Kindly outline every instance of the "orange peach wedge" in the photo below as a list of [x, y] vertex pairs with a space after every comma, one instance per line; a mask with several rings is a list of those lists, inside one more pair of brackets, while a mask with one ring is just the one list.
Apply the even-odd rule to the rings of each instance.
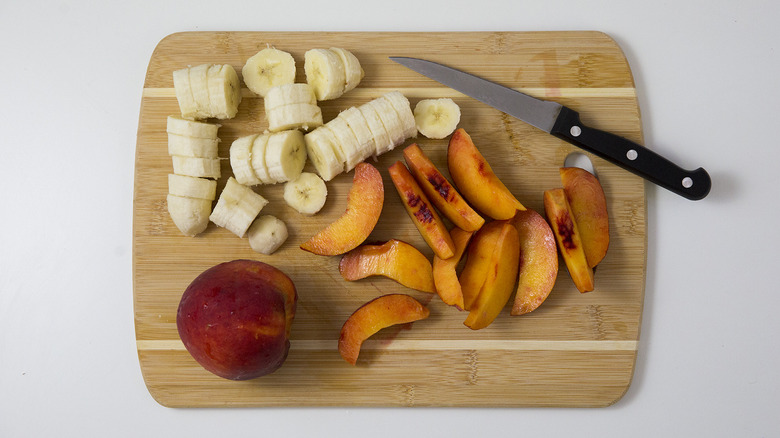
[[510, 221], [518, 231], [520, 244], [520, 258], [516, 293], [510, 315], [521, 315], [532, 311], [539, 307], [547, 298], [555, 283], [558, 270], [558, 256], [555, 237], [550, 226], [541, 215], [531, 209], [516, 212], [515, 217]]
[[465, 199], [475, 208], [493, 219], [504, 220], [512, 218], [517, 210], [525, 210], [525, 208], [495, 174], [490, 166], [473, 142], [471, 137], [460, 127], [453, 134], [450, 139], [447, 153], [449, 173], [458, 189]]
[[419, 302], [410, 296], [403, 294], [388, 294], [374, 299], [357, 309], [347, 320], [341, 330], [338, 345], [339, 354], [349, 363], [355, 366], [363, 342], [381, 329], [394, 325], [408, 323], [427, 318], [429, 314], [429, 310]]
[[580, 292], [588, 292], [594, 290], [594, 277], [592, 268], [588, 265], [577, 225], [563, 189], [559, 188], [544, 191], [544, 201], [545, 213], [555, 235], [559, 250], [575, 285]]
[[367, 244], [362, 245], [345, 254], [340, 261], [339, 270], [343, 278], [349, 281], [356, 281], [370, 276], [379, 275], [389, 278], [407, 287], [425, 292], [434, 293], [435, 289], [431, 262], [418, 250], [413, 246], [400, 240], [392, 239], [380, 245]]
[[[486, 245], [478, 250], [481, 252], [490, 253], [487, 272], [485, 274], [485, 280], [476, 298], [471, 307], [470, 312], [463, 324], [474, 330], [485, 328], [492, 323], [506, 305], [513, 291], [518, 274], [518, 267], [520, 251], [519, 235], [517, 229], [507, 221], [494, 221], [482, 228], [490, 226], [498, 235], [495, 241], [495, 245]], [[474, 244], [481, 246], [480, 240], [475, 236]]]
[[453, 256], [445, 260], [438, 257], [434, 256], [432, 267], [435, 287], [437, 293], [444, 303], [448, 305], [454, 306], [461, 310], [465, 309], [462, 289], [457, 274], [456, 270], [459, 263], [473, 234], [473, 231], [465, 231], [456, 227], [449, 231], [456, 249]]
[[367, 163], [361, 163], [356, 166], [352, 185], [348, 193], [346, 209], [342, 216], [300, 246], [304, 250], [320, 255], [337, 255], [345, 253], [357, 247], [368, 237], [378, 221], [384, 203], [384, 190], [381, 174], [375, 167]]
[[410, 171], [426, 195], [439, 211], [457, 227], [465, 231], [475, 231], [481, 227], [485, 221], [463, 198], [438, 169], [417, 144], [413, 144], [403, 149], [403, 154]]
[[609, 222], [605, 195], [602, 187], [597, 178], [586, 170], [575, 167], [565, 167], [560, 169], [563, 187], [579, 230], [583, 247], [588, 264], [591, 268], [596, 266], [605, 256], [609, 245]]
[[479, 230], [472, 236], [471, 241], [468, 245], [466, 251], [466, 262], [459, 276], [459, 281], [464, 302], [463, 310], [471, 310], [485, 282], [488, 271], [491, 267], [491, 259], [493, 251], [497, 244], [502, 224], [498, 221], [488, 223]]
[[408, 214], [424, 239], [438, 257], [445, 259], [452, 257], [454, 253], [454, 245], [449, 233], [442, 220], [433, 208], [431, 203], [407, 168], [400, 160], [388, 168], [391, 179], [401, 199]]

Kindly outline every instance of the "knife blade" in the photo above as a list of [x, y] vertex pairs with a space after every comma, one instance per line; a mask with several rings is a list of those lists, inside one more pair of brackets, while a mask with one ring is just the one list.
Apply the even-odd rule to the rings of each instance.
[[578, 112], [556, 102], [539, 99], [516, 90], [479, 77], [435, 62], [409, 57], [389, 57], [394, 61], [410, 69], [497, 109], [613, 163], [643, 178], [672, 192], [691, 200], [700, 200], [707, 196], [711, 188], [711, 179], [706, 170], [700, 167], [692, 171], [684, 169], [646, 147], [617, 135], [586, 126], [582, 123]]

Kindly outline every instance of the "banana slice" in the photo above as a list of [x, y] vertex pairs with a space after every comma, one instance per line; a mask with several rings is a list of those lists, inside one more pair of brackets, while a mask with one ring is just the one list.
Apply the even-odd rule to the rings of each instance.
[[319, 127], [323, 124], [323, 119], [321, 109], [316, 105], [305, 103], [301, 104], [294, 104], [277, 107], [269, 111], [265, 112], [269, 127], [269, 131], [276, 132], [294, 129], [302, 129], [306, 131]]
[[376, 148], [374, 138], [366, 120], [360, 111], [355, 107], [350, 107], [340, 113], [337, 117], [344, 119], [352, 130], [358, 142], [359, 160], [362, 161], [375, 154]]
[[339, 148], [344, 159], [344, 172], [349, 172], [359, 163], [364, 159], [360, 150], [358, 140], [354, 133], [347, 123], [343, 118], [337, 117], [329, 122], [324, 126], [329, 129], [337, 140], [336, 144]]
[[256, 54], [248, 59], [242, 69], [242, 74], [244, 81], [249, 89], [264, 98], [271, 87], [280, 85], [293, 83], [294, 81], [296, 72], [294, 59], [289, 53], [270, 47], [260, 51]]
[[286, 183], [284, 189], [284, 201], [291, 207], [300, 213], [306, 215], [314, 215], [324, 206], [327, 196], [327, 188], [325, 182], [316, 174], [307, 172], [303, 172], [296, 178]]
[[265, 162], [270, 180], [277, 183], [289, 181], [296, 178], [301, 174], [307, 158], [305, 144], [302, 133], [297, 130], [289, 130], [271, 134], [268, 139], [265, 149]]
[[408, 138], [415, 137], [417, 136], [417, 131], [414, 114], [413, 113], [409, 101], [403, 94], [398, 91], [392, 91], [381, 96], [381, 99], [385, 99], [389, 101], [400, 118], [404, 132], [404, 140]]
[[329, 49], [336, 53], [341, 59], [344, 65], [346, 82], [344, 89], [344, 93], [345, 93], [353, 89], [357, 86], [364, 76], [364, 71], [361, 66], [359, 61], [355, 55], [346, 49], [333, 47]]
[[428, 138], [435, 139], [441, 139], [445, 138], [454, 132], [460, 120], [461, 113], [458, 105], [451, 98], [441, 98], [439, 99], [427, 99], [419, 101], [414, 109], [414, 117], [416, 124], [416, 129], [423, 135]]
[[253, 223], [248, 230], [247, 234], [250, 246], [256, 252], [267, 255], [274, 253], [288, 238], [288, 231], [284, 222], [277, 218], [271, 215], [260, 215]]
[[276, 182], [269, 176], [268, 169], [266, 165], [266, 147], [270, 134], [260, 134], [254, 141], [252, 146], [250, 162], [255, 174], [262, 183], [263, 184], [272, 184]]
[[189, 68], [184, 68], [173, 72], [173, 78], [174, 88], [182, 117], [194, 117], [197, 113], [197, 108], [192, 91], [189, 76]]
[[339, 55], [332, 51], [325, 49], [311, 49], [304, 54], [304, 66], [307, 82], [312, 88], [318, 101], [329, 100], [335, 99], [343, 94], [346, 83], [346, 75], [344, 65]]
[[167, 133], [191, 137], [209, 139], [217, 139], [217, 136], [219, 125], [190, 120], [175, 116], [168, 116], [167, 121]]
[[190, 84], [195, 102], [196, 108], [195, 119], [201, 119], [208, 118], [212, 112], [210, 106], [210, 102], [208, 82], [208, 70], [210, 66], [209, 64], [202, 64], [189, 68], [189, 74]]
[[321, 127], [309, 133], [304, 136], [308, 158], [311, 160], [319, 176], [326, 181], [329, 181], [344, 170], [344, 158], [339, 155], [341, 152], [337, 144], [337, 140], [330, 130], [323, 127]]
[[373, 155], [378, 156], [387, 151], [392, 149], [394, 146], [386, 129], [374, 106], [365, 104], [358, 106], [358, 109], [366, 120], [367, 123], [373, 137], [375, 149]]
[[258, 178], [253, 168], [251, 160], [251, 155], [254, 142], [259, 135], [256, 134], [240, 137], [231, 144], [230, 151], [230, 162], [234, 177], [239, 184], [250, 186], [261, 184], [262, 180]]
[[186, 236], [194, 236], [202, 232], [207, 228], [211, 211], [212, 200], [189, 197], [179, 196], [172, 194], [167, 194], [167, 207], [169, 214], [177, 228]]
[[307, 104], [316, 105], [317, 101], [313, 90], [309, 84], [305, 83], [295, 83], [276, 86], [269, 89], [264, 99], [264, 107], [266, 112], [274, 109], [278, 107], [294, 104]]
[[392, 106], [390, 102], [385, 99], [378, 98], [366, 103], [375, 110], [387, 132], [390, 140], [390, 147], [387, 148], [381, 151], [380, 154], [390, 151], [400, 144], [405, 140], [405, 135], [402, 123], [398, 115]]
[[204, 158], [211, 158], [213, 159], [218, 157], [218, 148], [219, 140], [193, 137], [168, 133], [168, 154], [182, 156]]
[[216, 181], [208, 179], [187, 176], [183, 175], [168, 174], [168, 193], [175, 196], [202, 199], [213, 201], [216, 197]]
[[247, 230], [268, 201], [248, 187], [238, 183], [235, 178], [230, 177], [227, 182], [209, 218], [213, 222], [219, 226], [227, 229], [239, 237], [244, 237]]
[[219, 179], [221, 175], [220, 163], [220, 159], [189, 157], [174, 155], [170, 158], [172, 158], [174, 174], [215, 179]]
[[237, 114], [239, 105], [241, 101], [240, 82], [237, 74], [232, 65], [226, 64], [222, 65], [213, 65], [208, 68], [208, 91], [210, 102], [209, 106], [210, 110], [209, 116], [219, 119], [231, 119]]

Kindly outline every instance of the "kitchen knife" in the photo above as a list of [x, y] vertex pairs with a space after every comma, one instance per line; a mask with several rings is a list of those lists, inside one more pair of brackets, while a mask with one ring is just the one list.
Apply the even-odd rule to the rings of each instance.
[[405, 57], [390, 57], [390, 59], [408, 68], [482, 102], [622, 167], [627, 170], [688, 199], [699, 200], [707, 196], [711, 187], [710, 175], [702, 168], [690, 171], [681, 168], [667, 159], [636, 143], [616, 135], [583, 125], [577, 112], [558, 103], [538, 99], [518, 91], [444, 65], [420, 59]]

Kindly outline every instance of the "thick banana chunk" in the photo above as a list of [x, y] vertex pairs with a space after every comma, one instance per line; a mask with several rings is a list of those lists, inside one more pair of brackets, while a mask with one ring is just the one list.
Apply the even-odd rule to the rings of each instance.
[[409, 101], [403, 94], [398, 91], [393, 91], [383, 95], [381, 98], [389, 101], [398, 115], [402, 125], [405, 139], [417, 136], [417, 132], [415, 120]]
[[227, 182], [209, 218], [213, 222], [219, 226], [227, 229], [239, 237], [244, 237], [248, 229], [257, 216], [268, 201], [248, 187], [238, 183], [235, 178], [230, 177]]
[[216, 140], [220, 125], [191, 120], [172, 115], [167, 117], [167, 133], [183, 136]]
[[328, 49], [311, 49], [304, 54], [304, 68], [308, 84], [313, 88], [316, 97], [318, 101], [331, 100], [341, 96], [344, 91], [346, 83], [346, 76], [345, 67], [343, 62], [338, 54]]
[[306, 131], [319, 127], [323, 124], [322, 112], [318, 106], [306, 103], [293, 104], [277, 107], [271, 110], [266, 111], [266, 116], [271, 133], [293, 129], [302, 129]]
[[268, 171], [269, 178], [276, 183], [286, 182], [295, 179], [301, 174], [307, 158], [305, 144], [302, 133], [297, 130], [289, 130], [270, 134], [265, 147], [265, 164]]
[[194, 236], [202, 232], [207, 228], [211, 211], [212, 200], [181, 196], [171, 194], [167, 194], [167, 206], [169, 214], [177, 228], [186, 236]]
[[448, 136], [454, 132], [460, 120], [461, 113], [458, 105], [451, 98], [441, 98], [439, 99], [427, 99], [419, 101], [415, 107], [414, 114], [417, 130], [427, 138], [436, 139], [442, 139]]
[[202, 158], [178, 156], [175, 155], [171, 157], [172, 159], [174, 172], [175, 174], [196, 177], [219, 179], [221, 175], [220, 159]]
[[338, 117], [343, 118], [347, 123], [354, 134], [358, 142], [359, 162], [363, 161], [374, 154], [376, 149], [373, 136], [366, 120], [360, 111], [355, 107], [350, 107], [339, 114]]
[[303, 215], [314, 215], [324, 206], [327, 196], [327, 188], [325, 183], [320, 177], [313, 173], [303, 172], [296, 178], [286, 183], [284, 189], [284, 201], [291, 207]]
[[201, 119], [210, 118], [227, 119], [236, 116], [241, 99], [239, 78], [232, 66], [227, 64], [222, 65], [203, 64], [196, 66], [174, 71], [174, 86], [181, 113], [183, 118]]
[[231, 144], [230, 151], [230, 162], [233, 174], [238, 183], [249, 186], [257, 185], [263, 183], [256, 174], [252, 166], [251, 157], [253, 146], [258, 134], [251, 135], [240, 137]]
[[308, 158], [310, 159], [320, 177], [326, 181], [329, 181], [344, 170], [345, 157], [340, 156], [341, 151], [336, 141], [338, 141], [329, 129], [324, 127], [321, 127], [309, 133], [304, 136]]
[[236, 116], [241, 99], [240, 81], [236, 72], [232, 65], [226, 64], [222, 65], [213, 65], [208, 68], [208, 81], [210, 105], [210, 112], [209, 117], [213, 117], [219, 119], [230, 119]]
[[169, 194], [181, 197], [185, 197], [201, 199], [212, 201], [216, 198], [216, 186], [217, 184], [215, 180], [193, 177], [184, 175], [168, 174], [168, 180]]
[[284, 222], [277, 218], [271, 215], [260, 215], [253, 223], [248, 230], [247, 234], [250, 246], [256, 252], [267, 255], [274, 253], [288, 238], [288, 231]]
[[364, 77], [364, 71], [361, 66], [359, 61], [355, 55], [346, 49], [341, 48], [331, 47], [330, 50], [338, 54], [344, 64], [346, 80], [344, 91], [345, 93], [355, 88]]
[[242, 69], [242, 74], [244, 81], [249, 89], [264, 98], [268, 92], [272, 87], [285, 84], [290, 84], [294, 82], [296, 71], [294, 58], [288, 53], [274, 48], [269, 47], [260, 51], [256, 54], [248, 59]]
[[205, 158], [218, 158], [218, 151], [219, 139], [210, 139], [193, 137], [182, 135], [168, 133], [168, 151], [169, 155], [174, 155], [190, 157]]
[[264, 99], [264, 107], [266, 112], [274, 109], [278, 107], [294, 104], [304, 104], [317, 105], [317, 99], [311, 86], [306, 83], [293, 83], [276, 86], [269, 89]]

